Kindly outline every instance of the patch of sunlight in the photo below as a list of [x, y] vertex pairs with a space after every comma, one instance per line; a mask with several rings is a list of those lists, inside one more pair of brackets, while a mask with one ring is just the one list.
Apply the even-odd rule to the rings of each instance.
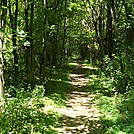
[[51, 111], [56, 111], [56, 108], [53, 106], [49, 106], [42, 108], [44, 111], [45, 112], [50, 111], [53, 110]]
[[83, 74], [71, 74], [68, 76], [73, 77], [80, 77], [85, 75]]
[[69, 63], [69, 65], [73, 65], [77, 66], [79, 64], [77, 63]]
[[31, 134], [42, 134], [39, 132], [31, 132]]
[[93, 67], [89, 64], [82, 64], [84, 69], [85, 68], [92, 70], [97, 69], [95, 70], [99, 69], [97, 67]]
[[120, 131], [118, 132], [116, 133], [118, 134], [128, 134], [125, 132]]
[[90, 78], [94, 78], [99, 79], [97, 77], [99, 76], [96, 75], [90, 75]]
[[58, 131], [57, 134], [58, 134], [58, 132], [62, 131], [61, 130], [61, 128], [57, 128], [53, 126], [50, 126], [51, 129], [57, 131]]

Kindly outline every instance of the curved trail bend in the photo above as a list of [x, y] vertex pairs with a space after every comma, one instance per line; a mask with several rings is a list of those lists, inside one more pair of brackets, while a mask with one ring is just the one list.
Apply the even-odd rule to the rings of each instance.
[[87, 87], [86, 86], [89, 80], [85, 75], [86, 71], [87, 70], [83, 68], [81, 64], [78, 64], [77, 68], [74, 70], [72, 74], [70, 74], [70, 84], [71, 84], [70, 88], [70, 92], [68, 95], [68, 102], [66, 102], [66, 108], [62, 110], [62, 116], [63, 114], [62, 123], [63, 121], [61, 128], [62, 129], [61, 133], [64, 134], [99, 134], [98, 131], [99, 128], [98, 119], [99, 114], [96, 108], [95, 107], [96, 103], [92, 101], [95, 96], [89, 92]]

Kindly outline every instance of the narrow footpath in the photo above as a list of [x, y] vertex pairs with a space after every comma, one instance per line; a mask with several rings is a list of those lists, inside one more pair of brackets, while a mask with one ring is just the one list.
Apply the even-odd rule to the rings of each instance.
[[96, 108], [95, 107], [96, 103], [92, 101], [95, 96], [96, 95], [91, 94], [86, 86], [89, 81], [89, 80], [85, 75], [87, 69], [83, 68], [81, 64], [79, 63], [78, 62], [77, 68], [73, 70], [72, 74], [70, 74], [70, 92], [68, 95], [68, 102], [66, 102], [66, 107], [67, 108], [63, 109], [62, 114], [63, 115], [62, 122], [63, 122], [61, 127], [62, 131], [60, 132], [63, 134], [99, 134], [99, 127], [98, 118], [99, 114]]

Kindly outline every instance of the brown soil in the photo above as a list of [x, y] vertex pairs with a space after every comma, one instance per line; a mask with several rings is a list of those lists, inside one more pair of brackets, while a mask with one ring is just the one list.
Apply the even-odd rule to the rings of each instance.
[[66, 109], [63, 109], [62, 112], [63, 117], [62, 119], [62, 123], [63, 121], [61, 128], [62, 129], [61, 133], [64, 134], [99, 134], [99, 127], [98, 118], [99, 114], [96, 108], [95, 109], [96, 105], [94, 101], [93, 103], [93, 98], [96, 96], [88, 92], [88, 88], [86, 86], [89, 81], [89, 79], [85, 76], [86, 70], [87, 69], [84, 69], [80, 63], [70, 76], [70, 84], [71, 84], [70, 88], [70, 92], [68, 95], [69, 100], [66, 103]]

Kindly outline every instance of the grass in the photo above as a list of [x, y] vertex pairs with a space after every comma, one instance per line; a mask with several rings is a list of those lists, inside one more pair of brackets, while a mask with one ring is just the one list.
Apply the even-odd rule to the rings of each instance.
[[[18, 92], [16, 97], [12, 97], [2, 98], [0, 102], [0, 133], [3, 134], [7, 134], [11, 133], [18, 134], [58, 134], [60, 130], [59, 131], [59, 126], [61, 122], [61, 116], [60, 111], [64, 106], [67, 99], [66, 96], [69, 84], [68, 83], [68, 78], [69, 72], [65, 70], [57, 69], [50, 69], [48, 73], [47, 82], [45, 86], [41, 85], [36, 86], [34, 90], [31, 92], [26, 92], [22, 89], [14, 89], [18, 91]], [[45, 96], [42, 95], [45, 93]]]
[[[16, 98], [12, 98], [11, 100], [7, 99], [5, 102], [4, 107], [1, 108], [1, 114], [0, 123], [1, 121], [0, 127], [0, 131], [2, 134], [11, 133], [17, 134], [28, 133], [49, 133], [54, 132], [52, 133], [57, 133], [56, 130], [51, 127], [56, 126], [57, 121], [60, 115], [56, 112], [56, 110], [49, 109], [45, 109], [46, 105], [45, 104], [46, 101], [44, 101], [41, 99], [36, 99], [34, 98], [21, 100]], [[51, 104], [49, 99], [47, 106]], [[54, 105], [53, 107], [55, 107]]]
[[112, 80], [108, 78], [104, 77], [100, 77], [98, 72], [99, 72], [98, 70], [94, 70], [93, 74], [92, 72], [91, 74], [89, 69], [89, 77], [90, 80], [88, 85], [89, 91], [97, 96], [93, 100], [97, 103], [97, 107], [100, 112], [99, 122], [101, 125], [99, 134], [134, 134], [134, 117], [133, 113], [134, 109], [133, 103], [134, 105], [134, 98], [133, 100], [134, 94], [133, 90], [129, 92], [124, 95], [118, 94], [117, 93], [113, 88], [112, 85]]
[[[72, 62], [68, 66], [64, 67], [65, 69], [60, 69], [52, 68], [47, 69], [46, 78], [47, 76], [47, 81], [45, 85], [40, 85], [36, 86], [32, 92], [27, 92], [22, 89], [15, 89], [17, 92], [17, 96], [13, 97], [1, 98], [0, 103], [0, 134], [7, 134], [11, 133], [16, 134], [59, 134], [59, 127], [61, 123], [61, 116], [60, 111], [65, 107], [65, 103], [68, 99], [66, 95], [68, 91], [69, 82], [68, 78], [71, 70], [76, 68], [78, 64]], [[97, 102], [97, 107], [100, 112], [100, 115], [98, 123], [102, 125], [99, 130], [99, 134], [134, 134], [134, 117], [133, 113], [134, 109], [134, 91], [128, 91], [125, 95], [117, 94], [112, 85], [112, 80], [108, 78], [104, 77], [99, 77], [100, 70], [92, 67], [85, 62], [83, 64], [84, 68], [81, 68], [76, 71], [86, 72], [86, 74], [89, 78], [89, 82], [87, 86], [90, 92], [96, 96], [93, 101]], [[14, 88], [16, 87], [11, 87]]]

